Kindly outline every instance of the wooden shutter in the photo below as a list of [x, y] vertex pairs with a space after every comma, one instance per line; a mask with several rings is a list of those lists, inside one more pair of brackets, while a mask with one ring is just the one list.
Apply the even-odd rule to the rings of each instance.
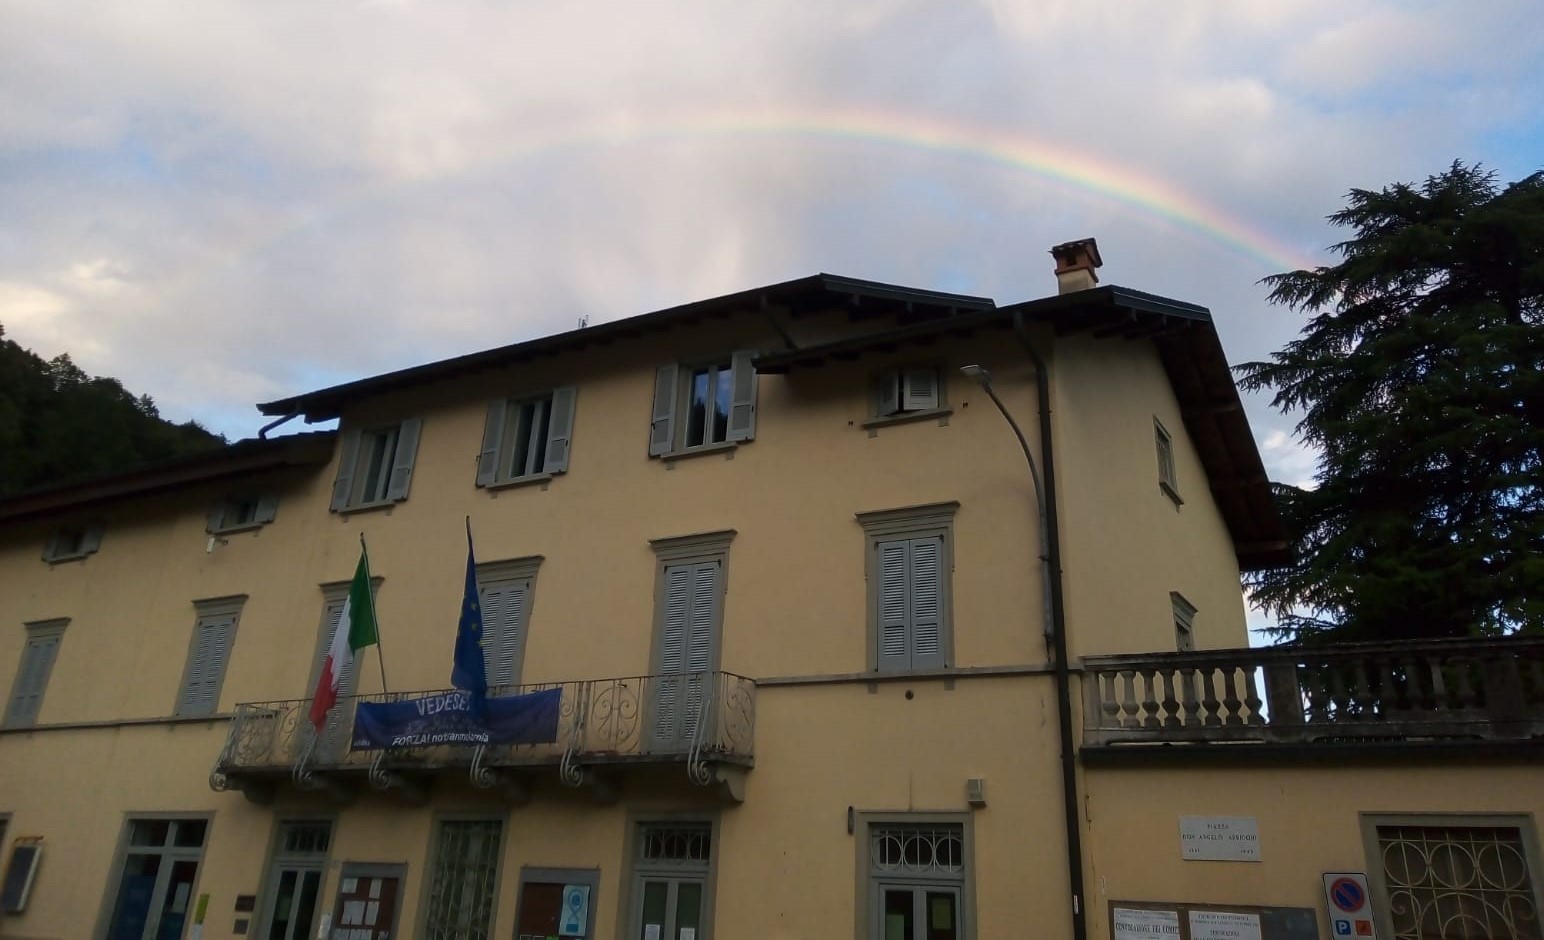
[[876, 669], [880, 671], [903, 670], [911, 667], [910, 609], [911, 605], [908, 588], [909, 540], [902, 539], [878, 542], [876, 546], [878, 582], [876, 594]]
[[908, 540], [910, 571], [910, 631], [912, 646], [912, 669], [941, 668], [947, 665], [946, 657], [942, 587], [943, 546], [941, 537], [934, 536]]
[[568, 467], [576, 400], [576, 387], [571, 386], [556, 388], [552, 394], [549, 419], [549, 429], [543, 471], [550, 474], [564, 473]]
[[408, 496], [416, 453], [418, 446], [422, 423], [421, 419], [413, 418], [402, 421], [400, 428], [391, 469], [391, 473], [386, 495], [387, 499], [397, 501], [405, 500]]
[[272, 523], [276, 517], [277, 507], [279, 501], [277, 495], [265, 494], [258, 497], [254, 512], [254, 522], [261, 524]]
[[183, 685], [175, 713], [180, 716], [207, 715], [217, 710], [219, 692], [228, 660], [236, 625], [236, 613], [224, 613], [201, 616], [196, 623]]
[[479, 587], [480, 603], [483, 625], [483, 644], [487, 683], [489, 688], [517, 685], [519, 681], [530, 583], [525, 579], [511, 579], [490, 582]]
[[900, 375], [896, 371], [882, 375], [877, 386], [877, 401], [876, 416], [883, 417], [895, 414], [900, 410]]
[[675, 414], [678, 379], [678, 367], [674, 364], [662, 366], [657, 370], [652, 412], [652, 417], [648, 452], [650, 456], [660, 456], [673, 450]]
[[910, 411], [931, 410], [939, 407], [939, 379], [937, 371], [931, 368], [911, 368], [903, 371], [903, 383], [901, 410]]
[[476, 486], [485, 487], [497, 483], [499, 464], [499, 456], [502, 450], [502, 440], [505, 428], [508, 403], [506, 399], [500, 398], [488, 403], [483, 439], [476, 472]]
[[732, 399], [727, 432], [727, 441], [745, 441], [754, 438], [756, 402], [756, 375], [753, 363], [756, 350], [739, 350], [732, 354]]
[[39, 635], [30, 635], [25, 643], [15, 685], [6, 715], [6, 725], [30, 725], [35, 723], [40, 709], [41, 700], [56, 657], [61, 635], [58, 631]]
[[335, 512], [348, 507], [363, 433], [358, 428], [346, 432], [341, 436], [339, 446], [339, 464], [333, 487], [330, 509]]

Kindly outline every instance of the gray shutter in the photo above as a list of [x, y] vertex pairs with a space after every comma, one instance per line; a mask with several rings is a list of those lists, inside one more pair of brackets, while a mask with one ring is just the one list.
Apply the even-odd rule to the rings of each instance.
[[277, 495], [267, 494], [259, 496], [255, 507], [254, 522], [262, 524], [272, 523], [276, 519], [277, 506], [279, 501]]
[[704, 696], [711, 678], [708, 672], [712, 667], [717, 618], [719, 564], [715, 562], [692, 565], [691, 610], [685, 650], [686, 669], [690, 674], [684, 679], [681, 733], [689, 736], [696, 732], [704, 704]]
[[85, 527], [81, 542], [81, 555], [96, 553], [100, 548], [104, 532], [104, 526], [100, 524], [92, 524]]
[[655, 710], [653, 732], [656, 747], [666, 749], [676, 747], [680, 740], [683, 724], [682, 720], [685, 692], [685, 669], [690, 623], [692, 565], [671, 565], [664, 570], [665, 592], [661, 629], [658, 673], [653, 677]]
[[402, 421], [400, 427], [386, 495], [388, 500], [401, 501], [408, 497], [416, 453], [418, 446], [422, 423], [421, 419], [413, 418]]
[[23, 649], [23, 655], [6, 721], [10, 725], [33, 725], [40, 710], [41, 700], [57, 653], [60, 637], [57, 633], [49, 635], [29, 637]]
[[511, 686], [519, 683], [520, 664], [529, 584], [525, 579], [490, 582], [479, 589], [483, 626], [483, 643], [487, 683], [490, 689], [500, 686]]
[[678, 382], [678, 367], [674, 364], [662, 366], [657, 369], [648, 454], [654, 457], [672, 451], [674, 438], [674, 422]]
[[913, 668], [941, 668], [947, 665], [945, 648], [942, 588], [942, 540], [940, 536], [909, 540], [911, 593], [910, 616]]
[[565, 472], [568, 467], [576, 400], [576, 387], [569, 386], [555, 389], [552, 394], [549, 421], [549, 432], [543, 471], [552, 474]]
[[931, 368], [914, 368], [904, 370], [902, 374], [904, 386], [901, 405], [902, 409], [908, 411], [931, 410], [939, 407], [939, 377], [937, 371]]
[[236, 622], [233, 613], [201, 617], [196, 625], [182, 692], [179, 698], [176, 714], [180, 716], [193, 716], [213, 714], [217, 709], [219, 691], [228, 659]]
[[756, 403], [756, 375], [753, 363], [756, 350], [740, 350], [733, 353], [732, 361], [732, 400], [727, 433], [727, 441], [746, 441], [754, 438]]
[[59, 543], [62, 532], [56, 529], [50, 536], [46, 545], [42, 560], [51, 561], [57, 557]]
[[362, 437], [362, 433], [358, 428], [346, 432], [341, 436], [339, 446], [339, 463], [330, 506], [331, 511], [340, 511], [348, 506]]
[[896, 414], [900, 409], [900, 399], [899, 395], [900, 375], [895, 372], [889, 372], [880, 378], [877, 389], [877, 416], [882, 417]]
[[223, 500], [214, 505], [208, 512], [206, 518], [206, 531], [213, 533], [220, 531], [222, 527], [227, 503]]
[[877, 644], [876, 667], [879, 671], [904, 670], [911, 667], [909, 626], [910, 599], [908, 595], [908, 539], [877, 542], [876, 549], [876, 566], [878, 574], [876, 640]]
[[489, 402], [487, 410], [482, 446], [477, 465], [476, 486], [485, 487], [497, 482], [498, 466], [506, 420], [508, 403], [506, 399], [501, 398]]

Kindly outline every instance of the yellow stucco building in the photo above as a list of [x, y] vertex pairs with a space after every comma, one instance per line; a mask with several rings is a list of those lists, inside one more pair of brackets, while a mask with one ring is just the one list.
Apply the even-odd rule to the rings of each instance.
[[[1239, 570], [1283, 561], [1285, 542], [1210, 314], [1196, 306], [1096, 282], [1097, 248], [1085, 241], [1057, 247], [1059, 293], [1018, 305], [819, 275], [349, 383], [259, 406], [276, 420], [339, 421], [339, 430], [245, 441], [222, 452], [0, 500], [0, 845], [5, 853], [0, 938], [627, 938], [631, 940], [1002, 940], [1036, 937], [1540, 936], [1537, 816], [1544, 808], [1544, 645], [1532, 641], [1288, 652], [1248, 649]], [[487, 678], [494, 700], [557, 689], [552, 730], [511, 743], [350, 748], [360, 704], [425, 702], [448, 686], [467, 573], [466, 519], [474, 532]], [[360, 650], [319, 730], [307, 714], [365, 541], [380, 643]], [[1324, 872], [1366, 875], [1327, 900]]]

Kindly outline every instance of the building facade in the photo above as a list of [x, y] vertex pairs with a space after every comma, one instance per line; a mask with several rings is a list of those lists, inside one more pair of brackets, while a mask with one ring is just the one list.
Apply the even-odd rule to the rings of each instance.
[[[1284, 539], [1209, 313], [1191, 305], [1093, 282], [1098, 251], [1086, 243], [1058, 247], [1063, 293], [1003, 308], [990, 301], [820, 275], [350, 383], [259, 406], [277, 419], [339, 420], [339, 430], [244, 442], [216, 454], [0, 502], [0, 669], [12, 674], [0, 736], [0, 819], [7, 868], [0, 937], [540, 938], [937, 940], [1136, 935], [1142, 921], [1206, 904], [1284, 935], [1287, 914], [1312, 910], [1317, 936], [1336, 931], [1321, 873], [1366, 872], [1380, 936], [1537, 936], [1544, 656], [1527, 642], [1334, 651], [1313, 659], [1248, 648], [1239, 570], [1283, 561]], [[448, 687], [471, 525], [489, 687], [495, 697], [559, 689], [554, 741], [351, 749], [359, 702], [416, 701]], [[380, 644], [359, 650], [320, 729], [306, 715], [364, 543]], [[1246, 858], [1223, 858], [1185, 833], [1210, 822], [1236, 837]], [[1436, 922], [1486, 925], [1479, 934], [1430, 932]], [[1205, 934], [1183, 916], [1174, 935]]]

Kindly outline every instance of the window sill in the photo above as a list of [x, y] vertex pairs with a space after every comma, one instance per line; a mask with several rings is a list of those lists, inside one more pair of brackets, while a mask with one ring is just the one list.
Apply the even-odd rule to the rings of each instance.
[[229, 535], [247, 532], [254, 532], [261, 529], [266, 523], [246, 523], [248, 524], [237, 525], [208, 530], [208, 534], [215, 536], [223, 537]]
[[871, 419], [862, 423], [863, 428], [873, 430], [886, 426], [937, 419], [940, 426], [946, 426], [954, 410], [950, 407], [945, 407], [920, 411], [906, 412]]
[[659, 455], [659, 459], [663, 461], [668, 465], [678, 460], [695, 457], [716, 454], [723, 454], [728, 459], [733, 459], [733, 452], [739, 448], [741, 442], [721, 442], [680, 449]]
[[539, 484], [544, 488], [554, 479], [555, 474], [547, 473], [540, 473], [498, 481], [481, 487], [491, 492]]
[[1159, 488], [1162, 493], [1173, 502], [1177, 508], [1183, 505], [1184, 501], [1177, 491], [1165, 481], [1159, 480]]
[[334, 511], [340, 516], [346, 516], [354, 514], [382, 510], [389, 511], [399, 503], [395, 500], [384, 500], [369, 503], [347, 506]]
[[83, 561], [94, 553], [90, 552], [81, 552], [67, 555], [60, 555], [44, 558], [45, 563], [52, 565], [81, 561]]

